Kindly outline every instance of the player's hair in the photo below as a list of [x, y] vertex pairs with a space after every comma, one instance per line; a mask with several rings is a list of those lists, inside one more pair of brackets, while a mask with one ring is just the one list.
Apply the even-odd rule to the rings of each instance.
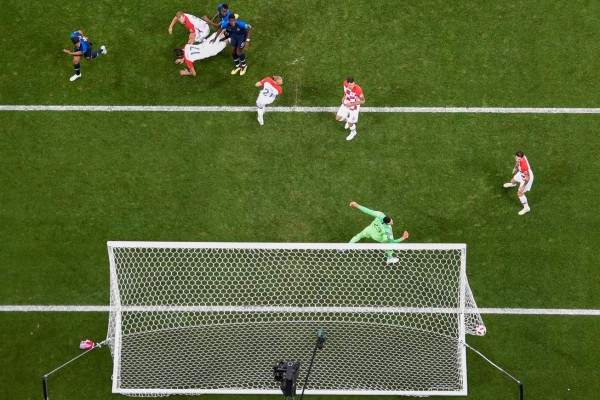
[[176, 14], [176, 18], [178, 18], [184, 15], [184, 12], [180, 10], [181, 11], [177, 11]]
[[80, 42], [80, 38], [78, 37], [75, 37], [71, 38], [72, 43], [75, 44], [79, 43]]
[[184, 57], [184, 50], [179, 48], [177, 48], [173, 50], [173, 52], [175, 59], [178, 59]]
[[283, 78], [280, 76], [273, 76], [273, 80], [276, 81], [280, 80], [282, 84], [283, 82]]
[[354, 78], [352, 76], [348, 76], [346, 80], [348, 84], [349, 83], [354, 83]]
[[222, 5], [221, 3], [221, 8], [226, 9], [228, 9], [228, 5], [224, 3]]
[[234, 19], [238, 18], [236, 16], [236, 14], [231, 13], [228, 18], [229, 20]]
[[518, 157], [522, 157], [520, 158], [524, 157], [524, 152], [520, 150], [518, 151], [514, 154]]
[[391, 218], [388, 216], [384, 216], [383, 221], [384, 223], [389, 224], [391, 222]]

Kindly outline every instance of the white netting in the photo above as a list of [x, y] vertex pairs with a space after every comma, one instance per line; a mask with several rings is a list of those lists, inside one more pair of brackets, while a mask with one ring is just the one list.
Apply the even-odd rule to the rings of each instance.
[[[140, 395], [211, 393], [265, 393], [279, 390], [271, 375], [274, 360], [302, 360], [301, 381], [313, 350], [317, 329], [324, 329], [328, 338], [326, 348], [318, 353], [307, 393], [368, 393], [426, 395], [441, 394], [466, 394], [466, 363], [463, 342], [465, 333], [475, 333], [476, 325], [483, 325], [465, 276], [465, 246], [401, 245], [253, 244], [196, 244], [110, 242], [111, 276], [111, 313], [108, 336], [115, 361], [113, 390], [120, 393]], [[398, 264], [386, 265], [386, 249], [393, 249], [400, 260]]]

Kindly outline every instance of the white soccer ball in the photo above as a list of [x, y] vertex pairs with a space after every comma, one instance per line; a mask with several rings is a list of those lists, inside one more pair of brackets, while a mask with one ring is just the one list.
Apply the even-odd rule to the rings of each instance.
[[475, 329], [475, 332], [477, 336], [485, 336], [487, 331], [485, 326], [483, 325], [477, 325]]

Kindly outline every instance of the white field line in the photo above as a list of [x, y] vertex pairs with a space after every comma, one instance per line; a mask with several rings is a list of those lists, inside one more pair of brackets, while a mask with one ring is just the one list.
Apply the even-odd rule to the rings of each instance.
[[[257, 107], [245, 106], [126, 106], [106, 106], [98, 105], [94, 106], [66, 105], [0, 105], [0, 111], [76, 111], [99, 112], [255, 112]], [[600, 108], [547, 108], [485, 107], [362, 107], [360, 112], [373, 113], [472, 113], [495, 114], [600, 114]], [[313, 113], [336, 112], [339, 107], [269, 107], [269, 112], [288, 112]]]
[[[520, 308], [478, 308], [477, 311], [481, 314], [533, 315], [593, 316], [600, 316], [600, 310], [592, 309], [542, 309]], [[107, 312], [111, 311], [111, 306], [95, 306], [53, 305], [6, 305], [0, 307], [0, 312]], [[150, 312], [182, 310], [187, 311], [213, 309], [215, 307], [130, 307], [129, 311], [137, 310]], [[278, 312], [285, 311], [294, 311], [293, 307], [280, 308], [278, 307], [227, 307], [229, 309], [235, 308], [245, 312], [258, 311], [265, 311]], [[353, 308], [345, 308], [345, 312], [363, 312], [367, 311], [374, 312], [392, 312], [393, 310], [389, 308], [383, 308], [381, 311], [376, 308], [370, 307], [368, 309], [359, 307]], [[426, 313], [431, 312], [443, 312], [445, 309], [408, 309], [403, 311], [418, 311]], [[309, 310], [307, 307], [306, 312], [315, 311], [314, 307]], [[453, 312], [452, 308], [445, 310], [449, 312]], [[298, 311], [303, 311], [302, 307], [295, 310]]]

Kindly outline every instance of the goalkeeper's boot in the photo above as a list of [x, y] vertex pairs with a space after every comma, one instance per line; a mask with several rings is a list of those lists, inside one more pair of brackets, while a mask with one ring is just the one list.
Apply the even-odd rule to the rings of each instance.
[[510, 182], [506, 183], [502, 186], [505, 188], [511, 188], [516, 186], [516, 183], [513, 183]]
[[107, 50], [105, 45], [102, 45], [101, 47], [102, 53], [100, 53], [105, 55], [107, 54]]
[[518, 215], [522, 216], [523, 215], [529, 212], [530, 212], [530, 208], [529, 206], [525, 206], [522, 210], [518, 212]]
[[386, 263], [389, 264], [394, 264], [398, 262], [399, 262], [399, 258], [395, 257], [388, 257]]
[[72, 82], [80, 78], [81, 76], [81, 72], [80, 74], [76, 74], [71, 77], [70, 76], [70, 81]]

